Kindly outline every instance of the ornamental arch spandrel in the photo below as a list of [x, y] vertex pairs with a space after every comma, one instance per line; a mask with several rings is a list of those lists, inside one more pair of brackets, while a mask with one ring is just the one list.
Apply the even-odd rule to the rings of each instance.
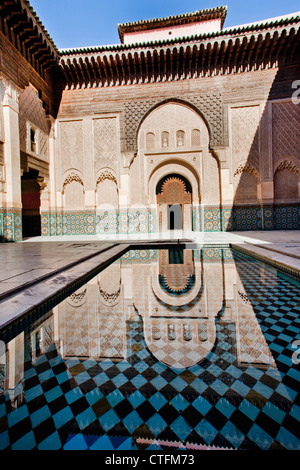
[[[143, 199], [147, 204], [156, 205], [158, 224], [161, 229], [168, 227], [166, 212], [176, 199], [181, 208], [183, 220], [182, 229], [193, 230], [193, 221], [194, 211], [199, 210], [200, 204], [214, 204], [220, 201], [219, 166], [217, 161], [213, 156], [210, 150], [210, 146], [212, 139], [212, 133], [208, 122], [198, 110], [191, 104], [181, 100], [165, 100], [151, 108], [150, 112], [145, 113], [138, 128], [137, 143], [137, 155], [132, 165], [133, 174], [139, 168], [143, 195]], [[180, 181], [187, 181], [191, 188], [188, 201], [187, 197], [172, 197], [171, 201], [166, 200], [167, 189], [158, 202], [157, 185], [162, 178], [166, 178], [166, 184], [175, 173], [178, 180], [172, 182], [172, 188], [181, 191]], [[149, 145], [149, 136], [151, 136], [151, 145]]]
[[146, 119], [158, 108], [171, 103], [187, 107], [199, 115], [206, 125], [209, 135], [210, 145], [222, 145], [224, 137], [223, 132], [223, 119], [222, 98], [220, 93], [199, 94], [186, 97], [176, 96], [165, 99], [159, 99], [151, 98], [143, 100], [131, 100], [125, 103], [124, 114], [124, 126], [125, 134], [124, 151], [136, 151], [138, 147], [138, 137], [141, 127]]

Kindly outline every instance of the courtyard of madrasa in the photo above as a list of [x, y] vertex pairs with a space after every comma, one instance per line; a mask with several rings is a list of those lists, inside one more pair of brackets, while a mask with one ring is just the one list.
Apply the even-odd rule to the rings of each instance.
[[16, 450], [188, 450], [299, 450], [299, 302], [300, 242], [299, 193], [300, 189], [299, 12], [235, 27], [226, 28], [227, 7], [217, 7], [169, 17], [118, 24], [120, 44], [59, 50], [27, 0], [6, 0], [1, 4], [0, 45], [0, 227], [2, 268], [0, 282], [0, 449]]

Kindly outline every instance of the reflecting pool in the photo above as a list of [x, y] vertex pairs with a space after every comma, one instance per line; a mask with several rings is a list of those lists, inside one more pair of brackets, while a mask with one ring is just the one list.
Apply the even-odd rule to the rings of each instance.
[[210, 246], [197, 249], [142, 249], [129, 251], [99, 274], [88, 280], [62, 301], [29, 316], [21, 323], [0, 332], [0, 449], [62, 449], [155, 450], [210, 449], [217, 448], [247, 450], [300, 449], [300, 402], [299, 398], [300, 360], [300, 283], [294, 278], [228, 247]]

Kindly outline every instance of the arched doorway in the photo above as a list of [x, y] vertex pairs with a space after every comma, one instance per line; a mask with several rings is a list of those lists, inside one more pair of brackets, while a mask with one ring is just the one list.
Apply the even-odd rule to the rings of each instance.
[[183, 176], [174, 172], [161, 178], [156, 187], [156, 194], [158, 209], [160, 230], [182, 230], [185, 228], [191, 228], [192, 208], [192, 187], [188, 180]]

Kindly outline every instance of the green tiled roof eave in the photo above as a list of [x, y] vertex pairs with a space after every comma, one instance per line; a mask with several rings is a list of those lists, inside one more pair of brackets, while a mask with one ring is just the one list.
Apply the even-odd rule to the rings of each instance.
[[177, 38], [147, 42], [134, 43], [130, 44], [119, 44], [89, 47], [70, 49], [60, 49], [59, 52], [60, 56], [74, 55], [76, 54], [93, 53], [111, 51], [121, 51], [134, 48], [153, 47], [168, 45], [170, 44], [183, 43], [191, 41], [197, 41], [216, 38], [216, 39], [225, 38], [231, 35], [242, 34], [259, 31], [276, 27], [291, 25], [291, 24], [299, 22], [299, 28], [300, 26], [300, 16], [293, 17], [272, 22], [268, 22], [261, 24], [259, 23], [243, 27], [228, 29], [211, 33], [207, 33], [199, 35], [194, 35], [187, 37]]
[[194, 12], [170, 16], [162, 18], [157, 18], [145, 20], [141, 20], [134, 22], [122, 23], [117, 25], [121, 42], [123, 42], [124, 33], [128, 30], [133, 31], [147, 29], [149, 29], [149, 26], [155, 29], [165, 25], [175, 24], [181, 24], [188, 23], [192, 21], [198, 21], [217, 18], [221, 18], [221, 28], [222, 28], [226, 18], [227, 12], [227, 6], [220, 6], [215, 8], [199, 10]]
[[118, 24], [118, 27], [127, 27], [143, 25], [148, 25], [154, 23], [158, 23], [168, 21], [174, 21], [183, 19], [189, 19], [194, 17], [198, 17], [202, 15], [216, 14], [217, 18], [222, 14], [225, 16], [227, 12], [227, 6], [216, 7], [216, 8], [200, 10], [194, 12], [169, 16], [167, 17], [150, 19], [146, 20], [140, 20], [135, 22], [131, 22]]

